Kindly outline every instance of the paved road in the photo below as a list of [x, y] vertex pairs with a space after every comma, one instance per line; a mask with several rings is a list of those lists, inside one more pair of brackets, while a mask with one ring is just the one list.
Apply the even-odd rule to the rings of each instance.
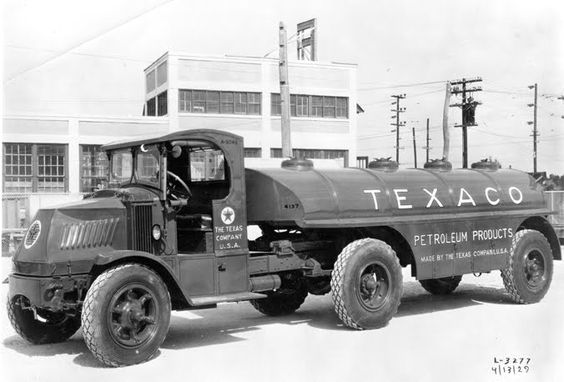
[[[173, 313], [169, 334], [156, 358], [145, 364], [119, 369], [101, 367], [85, 346], [80, 331], [66, 343], [33, 347], [17, 336], [7, 321], [4, 305], [8, 285], [1, 285], [0, 332], [0, 356], [2, 381], [104, 381], [162, 381], [349, 381], [353, 380], [382, 381], [564, 381], [564, 262], [556, 262], [553, 283], [550, 291], [541, 303], [530, 305], [514, 305], [505, 293], [498, 271], [476, 278], [471, 275], [464, 277], [461, 286], [451, 296], [437, 297], [428, 294], [404, 271], [404, 296], [397, 316], [383, 329], [361, 332], [344, 328], [334, 313], [330, 296], [309, 296], [299, 312], [283, 318], [264, 317], [247, 303], [221, 305], [218, 309]], [[521, 357], [530, 358], [528, 374], [494, 375], [494, 358]], [[8, 274], [6, 258], [2, 262], [2, 279]]]

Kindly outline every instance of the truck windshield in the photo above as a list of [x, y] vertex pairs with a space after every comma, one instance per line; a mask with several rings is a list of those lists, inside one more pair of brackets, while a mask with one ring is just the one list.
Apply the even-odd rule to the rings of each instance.
[[133, 157], [130, 148], [125, 150], [120, 150], [116, 151], [111, 154], [110, 171], [110, 185], [115, 186], [130, 181], [132, 174]]
[[137, 155], [136, 168], [136, 179], [138, 183], [143, 183], [159, 188], [159, 151], [157, 145], [141, 145], [136, 151]]
[[131, 149], [118, 150], [113, 152], [111, 156], [110, 173], [110, 185], [117, 186], [126, 183], [138, 183], [148, 185], [159, 188], [159, 152], [156, 145], [142, 145], [134, 150], [136, 157], [136, 164], [134, 169], [133, 153]]

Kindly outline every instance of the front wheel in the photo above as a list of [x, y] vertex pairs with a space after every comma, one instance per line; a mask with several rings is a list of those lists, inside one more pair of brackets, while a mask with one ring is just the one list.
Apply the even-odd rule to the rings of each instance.
[[171, 305], [170, 299], [166, 286], [159, 276], [150, 269], [142, 265], [129, 263], [116, 266], [107, 270], [98, 276], [88, 291], [84, 302], [82, 316], [83, 335], [87, 346], [96, 358], [106, 365], [115, 367], [136, 364], [146, 361], [154, 355], [164, 340], [168, 331], [170, 319]]
[[514, 301], [522, 304], [539, 302], [548, 291], [551, 282], [553, 270], [553, 259], [552, 250], [545, 236], [538, 231], [525, 229], [517, 232], [513, 238], [508, 267], [501, 270], [501, 275], [506, 289]]
[[332, 273], [331, 288], [335, 311], [341, 320], [346, 326], [356, 329], [371, 329], [385, 326], [397, 311], [399, 306], [403, 288], [401, 268], [398, 258], [390, 246], [379, 240], [367, 238], [352, 242], [343, 249], [338, 258]]
[[80, 328], [80, 315], [70, 316], [63, 312], [52, 312], [45, 310], [37, 309], [35, 315], [29, 304], [29, 300], [23, 296], [19, 295], [11, 299], [8, 299], [7, 306], [8, 317], [15, 331], [23, 338], [29, 342], [35, 344], [45, 344], [63, 342], [72, 336]]

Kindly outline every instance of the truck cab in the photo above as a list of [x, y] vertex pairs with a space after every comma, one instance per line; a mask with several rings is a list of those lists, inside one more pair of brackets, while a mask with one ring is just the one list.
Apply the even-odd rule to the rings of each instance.
[[[192, 130], [188, 132], [174, 133], [156, 140], [146, 139], [136, 142], [110, 144], [104, 147], [110, 159], [110, 189], [118, 188], [124, 195], [136, 195], [125, 202], [129, 215], [128, 249], [156, 255], [178, 272], [182, 289], [189, 291], [191, 297], [209, 296], [248, 291], [247, 270], [247, 242], [246, 209], [242, 138], [226, 132], [216, 131]], [[104, 190], [92, 194], [92, 198], [105, 197], [108, 191]]]

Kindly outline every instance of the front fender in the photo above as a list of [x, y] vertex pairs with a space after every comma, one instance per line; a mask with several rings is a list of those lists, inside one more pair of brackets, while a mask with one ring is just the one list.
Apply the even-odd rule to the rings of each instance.
[[129, 262], [139, 263], [151, 268], [160, 276], [167, 286], [171, 297], [172, 307], [175, 310], [185, 309], [193, 305], [192, 299], [181, 287], [180, 281], [174, 270], [174, 265], [176, 258], [175, 256], [163, 257], [158, 257], [144, 252], [132, 250], [118, 250], [101, 254], [96, 256], [91, 273], [96, 277], [109, 267], [119, 264]]

